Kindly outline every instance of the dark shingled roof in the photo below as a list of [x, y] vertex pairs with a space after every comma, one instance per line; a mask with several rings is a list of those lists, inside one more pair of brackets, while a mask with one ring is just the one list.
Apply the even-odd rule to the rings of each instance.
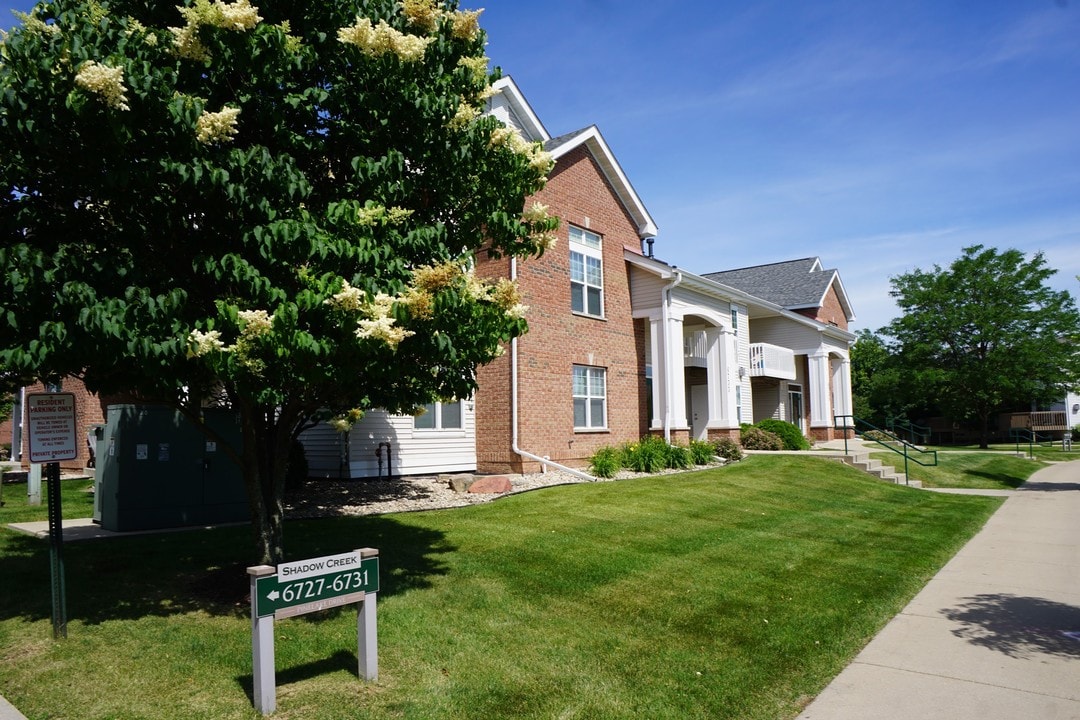
[[589, 126], [550, 139], [544, 143], [544, 150], [550, 153], [554, 151], [561, 146], [569, 142], [578, 136], [586, 132], [596, 126]]
[[788, 309], [815, 308], [821, 306], [825, 295], [837, 274], [836, 269], [822, 269], [819, 258], [813, 257], [789, 261], [705, 274], [703, 277], [734, 288]]

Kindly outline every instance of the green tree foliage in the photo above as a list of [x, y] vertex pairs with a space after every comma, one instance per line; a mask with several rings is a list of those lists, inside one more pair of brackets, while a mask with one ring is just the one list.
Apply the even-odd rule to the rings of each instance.
[[917, 384], [911, 385], [905, 382], [895, 357], [883, 338], [871, 330], [864, 329], [858, 332], [856, 341], [850, 350], [852, 384], [853, 410], [856, 416], [882, 428], [886, 427], [890, 417], [907, 417], [912, 409], [924, 405], [926, 399]]
[[1051, 289], [1045, 282], [1055, 273], [1039, 252], [1029, 258], [1015, 249], [1001, 251], [979, 245], [963, 249], [963, 254], [946, 269], [935, 265], [931, 271], [917, 270], [892, 278], [892, 293], [903, 313], [883, 331], [896, 340], [896, 357], [906, 374], [937, 397], [942, 409], [955, 418], [979, 423], [982, 447], [987, 447], [991, 417], [1000, 411], [1046, 403], [1058, 399], [1066, 386], [1074, 385], [1080, 377], [1080, 359], [1075, 350], [1075, 339], [1080, 336], [1080, 317], [1069, 293]]
[[288, 453], [299, 432], [322, 412], [344, 431], [370, 407], [406, 412], [436, 398], [467, 397], [475, 386], [475, 370], [526, 328], [516, 288], [508, 282], [489, 283], [472, 276], [469, 263], [476, 251], [523, 256], [541, 254], [557, 224], [540, 205], [523, 210], [525, 198], [543, 186], [551, 157], [481, 112], [492, 89], [477, 12], [459, 10], [453, 0], [352, 0], [311, 3], [186, 0], [183, 6], [146, 0], [57, 0], [38, 4], [0, 44], [0, 367], [24, 380], [79, 375], [93, 391], [134, 391], [148, 400], [173, 404], [196, 419], [207, 398], [216, 395], [239, 413], [244, 447], [232, 449], [244, 468], [262, 562], [282, 559], [282, 497]]

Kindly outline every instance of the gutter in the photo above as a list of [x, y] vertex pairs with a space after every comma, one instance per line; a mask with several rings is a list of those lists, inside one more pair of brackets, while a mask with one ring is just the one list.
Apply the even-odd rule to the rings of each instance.
[[[518, 424], [518, 369], [517, 336], [511, 339], [511, 412], [512, 452], [524, 458], [539, 462], [544, 473], [548, 465], [579, 478], [589, 481], [596, 481], [596, 478], [588, 474], [526, 451], [519, 447]], [[517, 274], [517, 264], [515, 256], [510, 258], [510, 280], [515, 282]]]
[[683, 273], [672, 265], [673, 279], [662, 290], [662, 304], [661, 309], [664, 338], [664, 417], [663, 421], [665, 442], [670, 445], [672, 420], [671, 411], [671, 403], [672, 349], [669, 342], [669, 327], [671, 298], [673, 289], [683, 281]]

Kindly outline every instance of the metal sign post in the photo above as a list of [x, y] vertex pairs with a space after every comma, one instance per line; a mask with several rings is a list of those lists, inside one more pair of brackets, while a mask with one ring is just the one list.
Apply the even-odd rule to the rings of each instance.
[[249, 567], [252, 628], [253, 702], [256, 710], [265, 715], [273, 713], [276, 708], [276, 686], [274, 652], [274, 620], [287, 618], [358, 602], [358, 676], [367, 681], [376, 680], [378, 675], [376, 600], [379, 587], [379, 570], [378, 549], [362, 548], [352, 552], [281, 564], [276, 567], [264, 565]]
[[62, 551], [63, 547], [60, 470], [59, 460], [75, 460], [77, 456], [75, 409], [74, 395], [70, 393], [41, 393], [28, 395], [26, 399], [31, 463], [44, 463], [48, 496], [48, 516], [52, 602], [52, 621], [54, 638], [67, 637], [67, 626], [65, 576]]

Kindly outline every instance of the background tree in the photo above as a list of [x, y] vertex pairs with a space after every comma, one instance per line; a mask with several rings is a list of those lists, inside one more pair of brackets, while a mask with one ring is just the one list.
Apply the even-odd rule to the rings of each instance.
[[909, 408], [900, 371], [888, 346], [882, 337], [868, 328], [858, 331], [856, 341], [850, 351], [852, 382], [853, 411], [856, 416], [882, 428], [886, 427], [890, 418], [907, 415]]
[[170, 403], [197, 421], [206, 398], [219, 394], [238, 413], [244, 447], [231, 449], [242, 466], [257, 534], [258, 560], [275, 563], [283, 557], [282, 498], [288, 449], [303, 427], [322, 412], [344, 431], [370, 407], [407, 412], [436, 398], [467, 397], [476, 386], [475, 368], [498, 355], [504, 342], [526, 330], [515, 286], [479, 281], [469, 270], [473, 253], [540, 254], [558, 223], [537, 205], [522, 213], [525, 198], [543, 186], [551, 157], [481, 112], [492, 89], [477, 12], [457, 10], [456, 2], [375, 0], [303, 3], [194, 0], [180, 7], [150, 0], [57, 0], [39, 4], [0, 45], [0, 325], [0, 364], [23, 380], [77, 375], [97, 392], [134, 391], [147, 400]]
[[895, 354], [904, 371], [929, 394], [936, 397], [942, 409], [954, 418], [978, 423], [981, 447], [988, 447], [991, 417], [1000, 411], [1050, 402], [1063, 395], [1063, 389], [1080, 381], [1080, 358], [1075, 349], [1075, 339], [1080, 336], [1080, 317], [1069, 293], [1052, 289], [1045, 283], [1056, 271], [1048, 267], [1040, 252], [1027, 259], [1020, 251], [1012, 249], [1001, 251], [979, 245], [965, 248], [962, 255], [945, 270], [936, 264], [930, 272], [917, 270], [892, 278], [893, 295], [904, 314], [883, 330], [896, 340]]

